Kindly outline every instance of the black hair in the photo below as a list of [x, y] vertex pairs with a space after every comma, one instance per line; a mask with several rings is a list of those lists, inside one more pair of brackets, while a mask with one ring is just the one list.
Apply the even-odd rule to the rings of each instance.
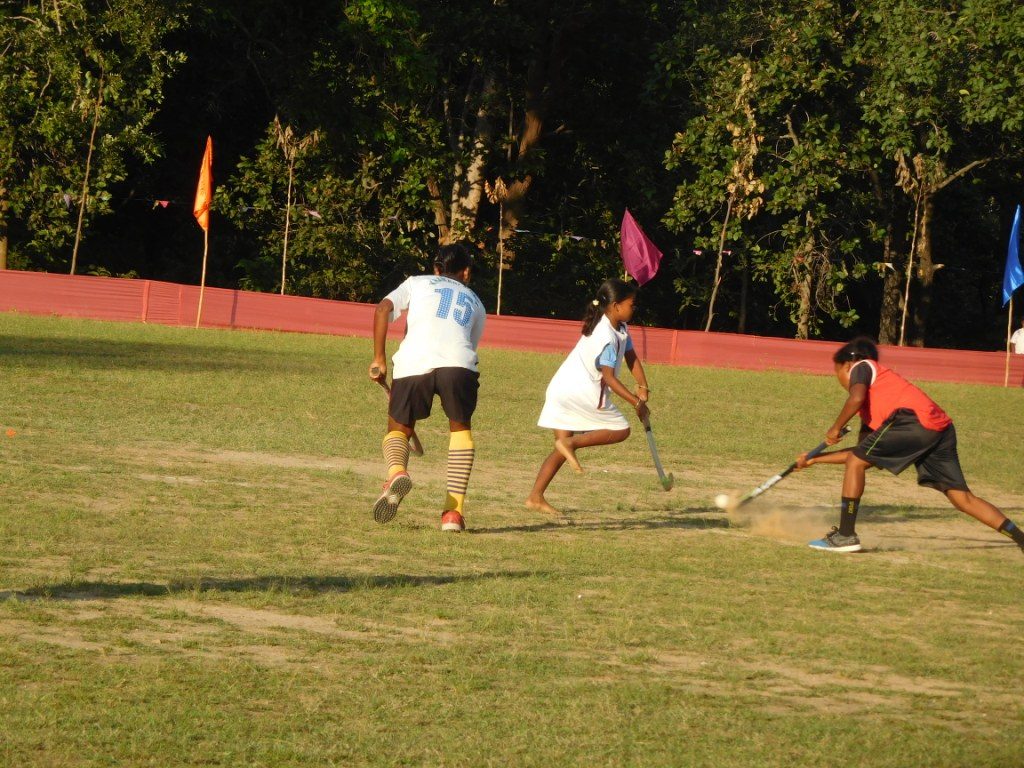
[[833, 362], [837, 364], [848, 362], [864, 360], [869, 360], [878, 361], [879, 355], [877, 347], [873, 339], [866, 336], [860, 336], [843, 345], [833, 356]]
[[440, 246], [434, 261], [434, 267], [443, 275], [455, 275], [474, 265], [473, 255], [468, 246], [463, 241], [451, 244]]
[[605, 281], [598, 290], [594, 298], [587, 306], [583, 316], [582, 335], [590, 336], [609, 305], [625, 301], [637, 294], [638, 290], [636, 286], [618, 279], [613, 278]]

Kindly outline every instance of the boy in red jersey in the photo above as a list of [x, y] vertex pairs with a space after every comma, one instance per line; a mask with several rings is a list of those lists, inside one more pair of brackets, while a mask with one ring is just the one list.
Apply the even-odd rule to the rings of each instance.
[[856, 516], [865, 485], [866, 470], [874, 465], [898, 475], [912, 464], [916, 467], [919, 485], [934, 488], [945, 494], [954, 507], [1010, 538], [1024, 550], [1024, 533], [996, 507], [969, 490], [959, 463], [955, 429], [949, 416], [921, 390], [878, 362], [877, 346], [870, 339], [858, 338], [841, 347], [833, 357], [836, 376], [849, 395], [840, 413], [826, 435], [826, 443], [835, 444], [840, 438], [840, 430], [858, 413], [862, 421], [859, 444], [853, 448], [822, 454], [810, 460], [803, 453], [796, 459], [800, 468], [816, 464], [845, 464], [840, 524], [821, 539], [810, 542], [811, 547], [832, 552], [855, 552], [863, 549], [855, 531]]

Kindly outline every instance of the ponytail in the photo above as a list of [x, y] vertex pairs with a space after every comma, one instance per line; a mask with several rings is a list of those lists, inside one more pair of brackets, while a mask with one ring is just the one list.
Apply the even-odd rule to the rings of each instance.
[[879, 356], [877, 347], [872, 339], [866, 336], [862, 336], [854, 339], [841, 347], [833, 356], [833, 362], [837, 364], [863, 360], [867, 360], [878, 361]]
[[622, 302], [637, 294], [637, 287], [618, 279], [613, 278], [605, 281], [598, 290], [595, 297], [586, 307], [582, 320], [582, 335], [589, 337], [594, 330], [610, 304]]

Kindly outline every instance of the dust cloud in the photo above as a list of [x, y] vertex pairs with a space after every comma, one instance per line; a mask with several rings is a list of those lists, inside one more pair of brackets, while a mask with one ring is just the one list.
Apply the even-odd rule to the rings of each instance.
[[753, 508], [743, 508], [727, 513], [730, 526], [750, 529], [751, 534], [779, 540], [800, 542], [822, 537], [833, 525], [838, 524], [838, 515], [835, 510], [824, 507], [806, 508], [757, 506]]

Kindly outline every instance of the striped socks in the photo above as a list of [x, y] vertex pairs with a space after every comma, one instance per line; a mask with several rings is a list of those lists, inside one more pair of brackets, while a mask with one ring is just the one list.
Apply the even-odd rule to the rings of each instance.
[[462, 514], [466, 491], [475, 456], [475, 449], [471, 430], [451, 432], [449, 446], [447, 470], [447, 495], [444, 511], [455, 510]]
[[382, 443], [383, 453], [388, 466], [388, 476], [389, 480], [397, 474], [406, 471], [410, 451], [408, 436], [397, 430], [386, 433]]

